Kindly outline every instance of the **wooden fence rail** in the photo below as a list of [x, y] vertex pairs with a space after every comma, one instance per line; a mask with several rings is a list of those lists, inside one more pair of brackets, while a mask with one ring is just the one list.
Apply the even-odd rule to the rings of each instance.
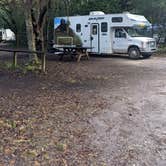
[[13, 53], [13, 64], [15, 68], [17, 65], [17, 60], [18, 56], [17, 58], [18, 53], [23, 53], [32, 54], [36, 54], [41, 55], [41, 59], [42, 63], [41, 66], [42, 64], [42, 72], [44, 72], [45, 74], [46, 70], [46, 54], [51, 54], [49, 53], [48, 53], [40, 51], [32, 51], [26, 50], [14, 49], [10, 49], [0, 48], [0, 51], [3, 52], [9, 52]]

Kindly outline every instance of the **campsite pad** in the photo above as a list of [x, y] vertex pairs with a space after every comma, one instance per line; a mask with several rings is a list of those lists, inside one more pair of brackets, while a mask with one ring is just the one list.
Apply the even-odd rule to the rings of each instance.
[[47, 63], [48, 70], [46, 75], [28, 73], [24, 75], [17, 71], [13, 73], [9, 71], [0, 70], [0, 153], [0, 165], [5, 166], [28, 166], [32, 165], [37, 166], [41, 165], [46, 166], [50, 165], [55, 166], [125, 166], [132, 166], [143, 165], [150, 166], [155, 165], [162, 166], [166, 166], [166, 125], [166, 105], [165, 101], [166, 93], [166, 86], [165, 82], [166, 78], [166, 55], [162, 56], [155, 56], [150, 59], [146, 60], [133, 61], [123, 57], [101, 58], [93, 57], [88, 61], [81, 61], [81, 63], [69, 62], [60, 62], [51, 58]]

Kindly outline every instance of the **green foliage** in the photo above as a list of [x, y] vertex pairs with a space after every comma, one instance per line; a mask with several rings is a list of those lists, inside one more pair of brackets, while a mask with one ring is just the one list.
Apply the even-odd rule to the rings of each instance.
[[130, 11], [133, 9], [135, 2], [132, 0], [95, 0], [70, 0], [70, 3], [67, 4], [69, 6], [67, 6], [66, 7], [66, 3], [63, 2], [67, 0], [62, 1], [58, 0], [54, 2], [53, 1], [55, 8], [54, 6], [55, 15], [58, 16], [62, 16], [67, 15], [67, 7], [69, 7], [69, 15], [80, 15], [89, 14], [90, 11], [103, 11], [106, 13], [116, 13], [124, 11]]
[[27, 39], [26, 37], [25, 24], [25, 18], [23, 12], [24, 14], [24, 8], [21, 2], [22, 1], [14, 0], [1, 0], [0, 3], [0, 28], [2, 27], [6, 29], [8, 28], [12, 30], [15, 34], [16, 35], [16, 39], [15, 46], [20, 46], [20, 47], [24, 46], [25, 48]]
[[33, 72], [37, 73], [41, 71], [41, 62], [40, 61], [36, 62], [38, 61], [33, 61], [29, 63], [28, 63], [24, 66], [22, 68], [23, 73], [26, 74], [28, 72]]
[[61, 152], [62, 152], [66, 151], [67, 147], [67, 145], [62, 143], [58, 143], [56, 146], [57, 150]]
[[[163, 25], [165, 26], [166, 20], [166, 1], [164, 0], [128, 0], [69, 0], [51, 0], [48, 10], [46, 23], [44, 29], [44, 33], [45, 39], [48, 44], [48, 41], [53, 39], [53, 19], [54, 17], [71, 15], [85, 15], [89, 14], [90, 11], [94, 11], [97, 10], [102, 11], [106, 13], [117, 13], [125, 11], [130, 11], [133, 13], [144, 15], [148, 20], [154, 24], [158, 24]], [[3, 27], [12, 29], [17, 35], [16, 35], [18, 43], [16, 44], [20, 46], [25, 45], [27, 38], [26, 30], [25, 25], [25, 18], [24, 11], [25, 7], [23, 6], [22, 1], [14, 0], [1, 0], [0, 3], [0, 26]], [[38, 13], [38, 8], [33, 8], [34, 12]], [[35, 4], [38, 1], [34, 1]], [[165, 34], [166, 30], [164, 30]]]
[[135, 6], [134, 6], [136, 13], [139, 13], [146, 16], [152, 23], [156, 23], [161, 24], [161, 23], [166, 21], [166, 1], [164, 0], [145, 0], [147, 1], [139, 0], [135, 0]]
[[0, 68], [4, 69], [5, 70], [13, 70], [20, 69], [20, 66], [16, 65], [18, 66], [14, 66], [13, 63], [9, 62], [4, 62], [6, 63], [0, 63]]
[[160, 45], [159, 50], [158, 48], [158, 53], [164, 53], [165, 55], [166, 51], [166, 45]]
[[36, 63], [28, 63], [24, 65], [20, 65], [14, 66], [13, 63], [9, 62], [4, 62], [6, 63], [0, 63], [0, 69], [6, 70], [9, 71], [15, 71], [25, 74], [29, 72], [35, 73], [39, 73], [41, 70], [41, 64], [40, 62]]
[[7, 120], [7, 124], [13, 129], [15, 129], [17, 126], [16, 122], [12, 120]]

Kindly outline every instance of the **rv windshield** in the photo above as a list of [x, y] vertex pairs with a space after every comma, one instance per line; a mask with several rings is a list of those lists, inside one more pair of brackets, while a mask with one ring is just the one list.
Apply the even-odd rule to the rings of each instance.
[[150, 29], [147, 27], [142, 28], [138, 27], [129, 27], [125, 28], [125, 29], [129, 36], [134, 37], [151, 37], [151, 33], [152, 34]]

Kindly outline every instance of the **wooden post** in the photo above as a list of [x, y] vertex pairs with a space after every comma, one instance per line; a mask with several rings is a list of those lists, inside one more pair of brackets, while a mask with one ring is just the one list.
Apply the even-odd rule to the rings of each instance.
[[46, 52], [42, 53], [42, 72], [44, 72], [45, 74], [46, 70], [46, 53], [44, 53]]
[[18, 52], [14, 51], [13, 62], [13, 66], [16, 67], [17, 65], [17, 53]]

